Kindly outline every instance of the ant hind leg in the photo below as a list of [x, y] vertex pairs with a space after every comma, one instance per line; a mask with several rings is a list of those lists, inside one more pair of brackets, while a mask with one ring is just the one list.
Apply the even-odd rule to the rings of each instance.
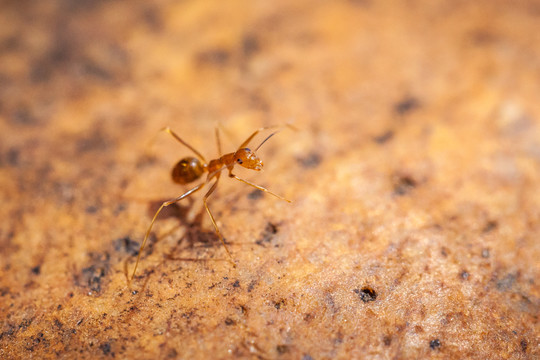
[[170, 129], [170, 127], [166, 127], [160, 130], [166, 132], [172, 136], [178, 141], [181, 143], [196, 154], [205, 164], [206, 162], [206, 160], [202, 154], [193, 147], [186, 142], [178, 136], [175, 132]]

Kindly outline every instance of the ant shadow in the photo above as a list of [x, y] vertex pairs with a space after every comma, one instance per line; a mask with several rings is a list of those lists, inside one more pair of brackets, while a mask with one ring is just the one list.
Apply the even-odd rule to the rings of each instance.
[[[203, 218], [206, 214], [205, 209], [201, 208], [197, 213], [193, 220], [189, 221], [185, 218], [187, 213], [183, 213], [179, 218], [181, 223], [174, 227], [169, 231], [162, 235], [154, 244], [171, 235], [181, 227], [185, 227], [185, 231], [177, 240], [175, 244], [165, 256], [165, 259], [175, 261], [195, 261], [199, 262], [204, 261], [227, 261], [227, 259], [204, 258], [198, 257], [180, 257], [176, 255], [186, 251], [192, 252], [199, 249], [205, 249], [218, 246], [218, 247], [222, 247], [220, 240], [215, 231], [204, 229], [202, 224]], [[174, 204], [168, 207], [176, 206], [178, 204]]]
[[[179, 222], [171, 228], [158, 236], [151, 234], [147, 245], [142, 256], [143, 258], [152, 254], [156, 249], [158, 244], [168, 237], [173, 236], [183, 227], [185, 231], [179, 235], [173, 246], [164, 251], [163, 259], [150, 269], [145, 270], [141, 275], [135, 277], [146, 278], [144, 284], [148, 282], [150, 275], [156, 273], [155, 269], [160, 268], [166, 261], [199, 262], [228, 261], [226, 258], [221, 259], [215, 258], [206, 258], [198, 256], [177, 256], [186, 252], [192, 253], [204, 249], [221, 246], [221, 242], [215, 231], [207, 230], [203, 228], [203, 219], [206, 214], [204, 207], [199, 210], [192, 219], [190, 215], [194, 205], [195, 201], [190, 198], [187, 205], [176, 203], [170, 205], [164, 208], [161, 212], [159, 220], [171, 219], [175, 219]], [[164, 200], [154, 200], [149, 203], [147, 211], [150, 217], [158, 210]], [[128, 280], [127, 261], [126, 263], [126, 277]], [[176, 271], [181, 270], [181, 267], [175, 270]], [[138, 255], [138, 252], [133, 255]]]

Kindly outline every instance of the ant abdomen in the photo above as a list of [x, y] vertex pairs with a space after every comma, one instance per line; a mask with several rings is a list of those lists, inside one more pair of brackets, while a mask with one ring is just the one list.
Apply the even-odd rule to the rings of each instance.
[[178, 162], [173, 168], [171, 173], [173, 181], [180, 184], [186, 184], [194, 181], [200, 178], [204, 171], [204, 167], [198, 159], [194, 157], [185, 157]]

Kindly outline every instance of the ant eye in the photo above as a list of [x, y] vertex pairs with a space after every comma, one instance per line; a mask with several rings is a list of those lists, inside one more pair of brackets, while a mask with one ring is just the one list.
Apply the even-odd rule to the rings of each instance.
[[241, 164], [244, 162], [242, 160], [238, 158], [237, 161], [240, 165]]

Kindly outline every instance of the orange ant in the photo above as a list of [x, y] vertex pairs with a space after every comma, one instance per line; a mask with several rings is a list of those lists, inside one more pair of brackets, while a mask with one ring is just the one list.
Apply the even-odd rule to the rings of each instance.
[[271, 127], [264, 127], [257, 130], [246, 139], [238, 148], [235, 152], [221, 155], [221, 146], [218, 129], [215, 132], [218, 151], [220, 157], [207, 162], [203, 155], [193, 147], [184, 141], [168, 127], [161, 130], [170, 134], [178, 141], [192, 151], [198, 157], [186, 157], [182, 159], [173, 167], [171, 175], [173, 181], [179, 184], [188, 184], [200, 178], [204, 172], [208, 173], [206, 180], [183, 194], [171, 200], [163, 202], [155, 214], [148, 228], [143, 241], [140, 247], [136, 263], [129, 283], [133, 280], [144, 248], [154, 223], [162, 209], [183, 199], [198, 191], [215, 178], [215, 181], [203, 198], [203, 202], [207, 212], [209, 215], [216, 232], [226, 251], [233, 266], [236, 267], [222, 235], [210, 210], [207, 204], [207, 200], [216, 188], [220, 178], [221, 172], [226, 169], [229, 171], [228, 176], [236, 179], [257, 189], [268, 193], [280, 199], [290, 203], [291, 201], [274, 193], [263, 187], [238, 177], [232, 172], [235, 165], [239, 165], [248, 169], [259, 171], [263, 169], [263, 163], [255, 153], [261, 146], [277, 132], [271, 134], [263, 140], [254, 151], [246, 147], [249, 143], [258, 133]]

